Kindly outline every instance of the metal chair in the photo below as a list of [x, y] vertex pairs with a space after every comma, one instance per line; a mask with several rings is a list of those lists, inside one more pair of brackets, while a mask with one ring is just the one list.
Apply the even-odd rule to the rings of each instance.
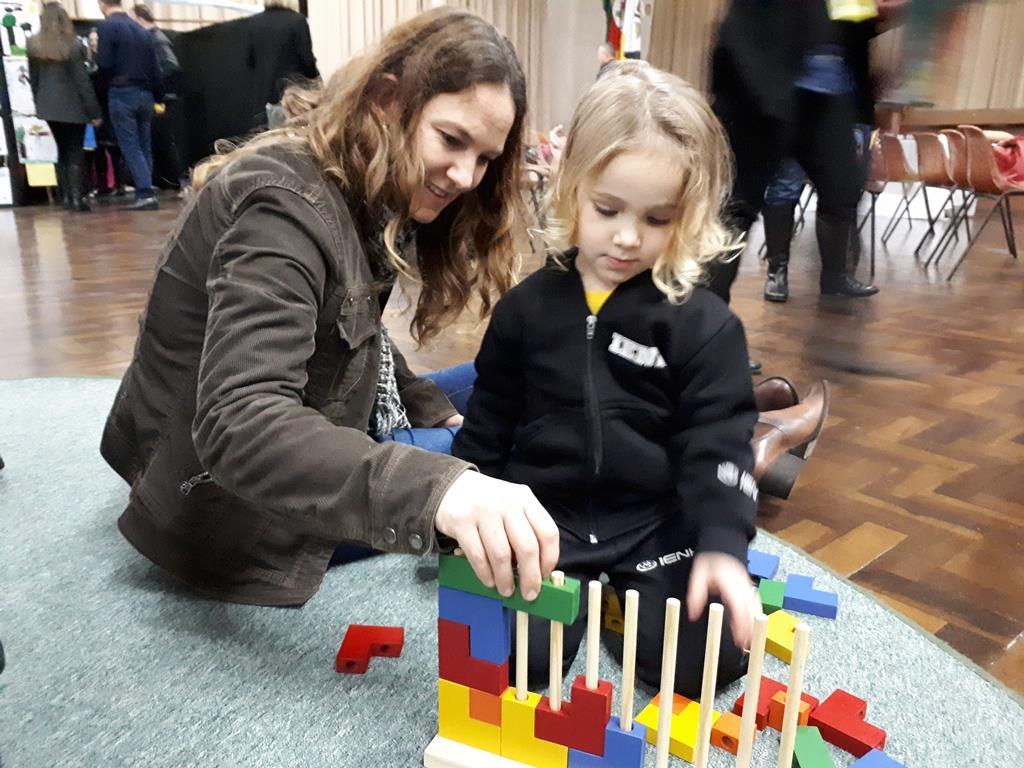
[[996, 201], [994, 205], [975, 232], [947, 277], [947, 281], [951, 280], [976, 242], [996, 211], [1000, 211], [1008, 249], [1014, 259], [1018, 259], [1012, 216], [1011, 197], [1024, 195], [1024, 186], [1016, 185], [1006, 178], [996, 164], [990, 143], [981, 129], [971, 125], [960, 125], [959, 128], [966, 140], [968, 176], [975, 198], [980, 197]]

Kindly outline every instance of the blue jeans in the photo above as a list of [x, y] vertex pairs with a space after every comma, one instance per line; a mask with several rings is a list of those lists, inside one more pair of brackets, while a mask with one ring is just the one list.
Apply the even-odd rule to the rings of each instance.
[[133, 179], [136, 199], [153, 198], [152, 177], [153, 164], [151, 142], [151, 124], [154, 112], [154, 102], [152, 94], [149, 90], [133, 87], [114, 87], [109, 89], [109, 111], [111, 123], [118, 143]]
[[[464, 414], [476, 379], [476, 373], [472, 362], [459, 365], [423, 376], [433, 381], [445, 394], [459, 412]], [[393, 441], [419, 447], [427, 451], [450, 454], [454, 437], [459, 427], [435, 427], [433, 428], [407, 428], [399, 429], [387, 436], [379, 439], [379, 442]], [[356, 544], [343, 543], [337, 546], [328, 567], [371, 557], [382, 552]]]
[[775, 176], [769, 184], [765, 192], [764, 201], [766, 207], [780, 206], [787, 204], [795, 205], [799, 200], [807, 179], [805, 171], [796, 160], [790, 157], [782, 160]]

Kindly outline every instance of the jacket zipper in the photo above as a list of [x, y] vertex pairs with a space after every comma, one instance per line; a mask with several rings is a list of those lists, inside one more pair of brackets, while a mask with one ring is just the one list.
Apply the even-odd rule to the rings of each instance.
[[[602, 434], [598, 401], [593, 379], [593, 342], [595, 335], [597, 320], [596, 315], [590, 314], [586, 319], [586, 336], [587, 340], [586, 351], [585, 390], [587, 400], [586, 404], [590, 437], [592, 468], [592, 479], [596, 482], [600, 473], [603, 453]], [[599, 542], [594, 532], [593, 492], [588, 503], [589, 526], [590, 530], [589, 537], [590, 543], [595, 544]]]
[[203, 473], [196, 475], [181, 483], [179, 487], [180, 493], [184, 496], [188, 496], [194, 488], [199, 485], [213, 482], [213, 479], [209, 472], [203, 472]]

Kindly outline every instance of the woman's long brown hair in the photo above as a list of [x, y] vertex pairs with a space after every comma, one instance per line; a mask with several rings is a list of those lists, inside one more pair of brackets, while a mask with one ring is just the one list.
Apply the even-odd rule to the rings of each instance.
[[[479, 84], [507, 85], [514, 104], [515, 117], [501, 156], [490, 164], [478, 187], [455, 200], [430, 224], [417, 227], [417, 266], [422, 288], [411, 324], [412, 335], [421, 342], [433, 337], [464, 310], [476, 294], [482, 318], [490, 312], [495, 298], [512, 286], [519, 262], [512, 239], [526, 230], [528, 216], [521, 188], [526, 92], [524, 75], [511, 43], [484, 19], [466, 12], [440, 6], [393, 28], [374, 49], [348, 62], [322, 89], [293, 88], [286, 92], [281, 104], [290, 118], [283, 128], [265, 133], [238, 149], [212, 157], [195, 170], [194, 181], [199, 186], [213, 173], [238, 156], [281, 141], [306, 144], [327, 175], [340, 183], [362, 234], [367, 238], [385, 224], [385, 241], [393, 267], [407, 275], [414, 271], [395, 249], [395, 236], [409, 219], [413, 191], [423, 182], [424, 168], [408, 149], [424, 105], [436, 95], [459, 92]], [[397, 121], [387, 105], [397, 105], [401, 115]]]
[[65, 61], [69, 59], [74, 46], [79, 44], [74, 32], [74, 27], [68, 14], [59, 2], [47, 2], [43, 7], [40, 19], [40, 31], [27, 41], [27, 51], [29, 56], [36, 59], [50, 61]]

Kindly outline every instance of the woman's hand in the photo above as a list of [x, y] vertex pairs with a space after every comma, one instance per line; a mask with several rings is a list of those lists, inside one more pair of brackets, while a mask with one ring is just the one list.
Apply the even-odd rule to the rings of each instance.
[[716, 552], [707, 552], [696, 555], [692, 566], [687, 597], [687, 607], [690, 621], [697, 621], [704, 611], [711, 593], [719, 595], [725, 607], [729, 609], [733, 639], [738, 648], [749, 649], [751, 641], [753, 618], [760, 610], [760, 602], [753, 587], [746, 567], [733, 556]]
[[466, 471], [452, 484], [439, 505], [434, 524], [438, 531], [456, 540], [465, 554], [478, 578], [487, 586], [495, 586], [501, 595], [508, 597], [514, 592], [513, 558], [518, 572], [521, 592], [526, 600], [533, 600], [539, 593], [542, 579], [547, 577], [556, 566], [559, 555], [559, 533], [554, 521], [527, 487], [491, 478], [475, 471]]
[[463, 425], [464, 419], [463, 415], [459, 414], [455, 414], [444, 421], [438, 426], [445, 427], [460, 427]]

